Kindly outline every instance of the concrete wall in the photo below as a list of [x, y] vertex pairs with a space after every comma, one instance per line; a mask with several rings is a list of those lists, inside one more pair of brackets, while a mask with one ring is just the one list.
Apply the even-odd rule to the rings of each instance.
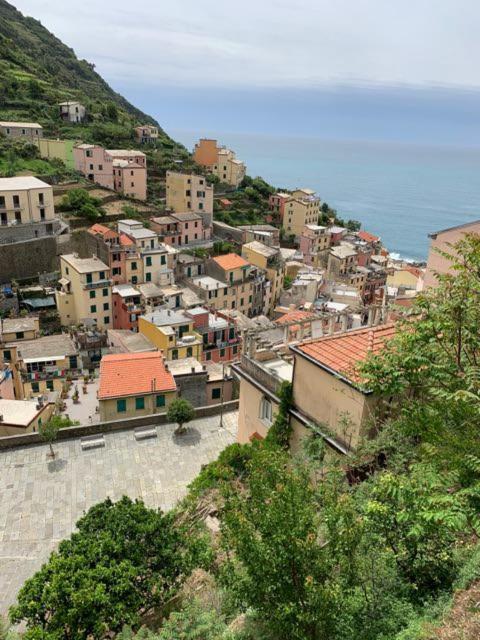
[[[73, 438], [85, 437], [89, 435], [110, 433], [118, 431], [131, 430], [135, 428], [154, 424], [159, 425], [168, 424], [166, 414], [155, 414], [157, 415], [94, 424], [81, 426], [75, 426], [60, 430], [58, 433], [58, 440], [67, 440]], [[38, 444], [44, 444], [44, 442], [38, 433], [31, 433], [0, 438], [0, 450], [4, 450]], [[220, 414], [221, 406], [217, 404], [212, 406], [196, 408], [195, 413], [196, 418], [206, 417]], [[224, 403], [224, 413], [238, 409], [238, 399], [229, 403]]]

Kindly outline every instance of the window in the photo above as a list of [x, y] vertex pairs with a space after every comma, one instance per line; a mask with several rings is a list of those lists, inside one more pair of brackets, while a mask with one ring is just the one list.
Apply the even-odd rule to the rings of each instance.
[[103, 306], [103, 310], [105, 311], [109, 310], [109, 303], [104, 303]]
[[44, 208], [40, 208], [40, 218], [41, 220], [45, 220], [46, 217], [45, 210]]
[[31, 388], [33, 393], [38, 393], [39, 391], [39, 383], [37, 382], [32, 382], [31, 384]]
[[90, 312], [92, 313], [96, 313], [97, 307], [96, 309], [96, 305], [91, 305], [90, 308]]
[[234, 327], [230, 327], [229, 330], [229, 339], [231, 340], [235, 338], [235, 329]]
[[136, 270], [137, 268], [137, 264], [136, 262], [132, 262], [131, 264], [131, 268], [132, 270]]
[[93, 290], [89, 292], [89, 295], [90, 299], [94, 299], [96, 296], [96, 292]]
[[101, 164], [98, 165], [98, 170], [101, 171], [103, 170], [103, 165]]
[[118, 400], [117, 401], [117, 411], [118, 413], [125, 412], [126, 410], [126, 399], [120, 399]]
[[89, 168], [92, 172], [94, 170], [94, 166], [95, 165], [91, 164], [90, 163]]
[[188, 229], [188, 222], [186, 222], [185, 225], [185, 229]]
[[225, 348], [221, 348], [220, 351], [220, 357], [224, 357], [225, 355]]
[[135, 409], [138, 410], [143, 410], [145, 407], [145, 398], [143, 397], [136, 397], [135, 400]]
[[9, 350], [4, 350], [3, 353], [3, 357], [5, 361], [11, 361], [11, 351]]
[[198, 205], [199, 210], [203, 210], [204, 206], [203, 203], [199, 202]]
[[39, 203], [40, 205], [44, 205], [44, 195], [43, 193], [39, 193], [38, 195]]
[[20, 206], [20, 199], [18, 195], [13, 195], [13, 204], [14, 208], [19, 208]]
[[269, 424], [269, 426], [272, 422], [272, 404], [270, 400], [264, 396], [261, 401], [260, 406], [260, 419]]
[[206, 355], [206, 361], [210, 361], [212, 357], [212, 356], [211, 352], [207, 352]]
[[228, 293], [228, 288], [224, 288], [224, 295], [227, 295]]
[[54, 384], [53, 380], [47, 380], [46, 382], [46, 386], [49, 391], [54, 391]]
[[132, 284], [136, 285], [138, 280], [137, 276], [132, 276], [131, 280]]
[[109, 316], [105, 316], [104, 320], [104, 324], [109, 324]]
[[221, 389], [220, 387], [218, 388], [213, 388], [212, 391], [211, 398], [214, 399], [220, 399], [221, 397]]
[[92, 283], [92, 275], [91, 273], [87, 273], [86, 276], [86, 282], [89, 283], [87, 284]]
[[152, 266], [152, 259], [149, 255], [146, 259], [146, 266]]
[[165, 399], [165, 395], [161, 394], [163, 395], [157, 395], [156, 398], [156, 407], [164, 407], [166, 403]]
[[24, 337], [24, 332], [22, 331], [20, 332], [16, 332], [16, 339], [23, 339]]
[[173, 349], [172, 352], [172, 360], [178, 360], [178, 351], [177, 349]]
[[238, 351], [238, 347], [235, 345], [232, 350], [233, 354], [236, 355]]
[[101, 271], [100, 273], [99, 271], [99, 278], [100, 280], [104, 280], [105, 278], [105, 272]]
[[192, 357], [193, 355], [193, 351], [192, 347], [188, 347], [186, 352], [186, 356], [188, 357]]
[[150, 282], [152, 279], [152, 274], [149, 272], [145, 274], [145, 278], [146, 282]]
[[167, 256], [163, 255], [161, 257], [161, 264], [164, 265], [166, 264], [166, 257]]

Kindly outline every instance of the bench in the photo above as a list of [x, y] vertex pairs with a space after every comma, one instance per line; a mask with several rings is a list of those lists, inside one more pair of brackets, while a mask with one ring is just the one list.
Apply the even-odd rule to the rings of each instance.
[[157, 438], [157, 431], [155, 426], [150, 425], [143, 427], [139, 427], [134, 430], [134, 436], [137, 441], [152, 438]]
[[82, 437], [80, 442], [82, 450], [87, 450], [95, 448], [105, 447], [105, 441], [103, 435], [94, 435], [90, 436]]

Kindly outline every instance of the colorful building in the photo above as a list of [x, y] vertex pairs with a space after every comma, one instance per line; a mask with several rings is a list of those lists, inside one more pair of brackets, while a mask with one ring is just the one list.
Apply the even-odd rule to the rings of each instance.
[[119, 284], [112, 287], [113, 329], [130, 330], [136, 332], [138, 331], [138, 317], [143, 313], [144, 309], [141, 303], [141, 296], [140, 291], [130, 284]]
[[202, 360], [202, 338], [194, 328], [194, 319], [185, 313], [169, 309], [161, 308], [140, 316], [138, 320], [138, 330], [156, 347], [163, 352], [166, 360], [175, 360], [188, 357], [192, 357]]
[[231, 150], [224, 147], [218, 147], [216, 140], [210, 139], [201, 139], [195, 146], [193, 154], [193, 159], [199, 164], [207, 168], [209, 172], [217, 176], [222, 182], [238, 188], [245, 176], [246, 172], [246, 167], [245, 163], [237, 159], [235, 153]]
[[13, 138], [19, 138], [30, 142], [35, 143], [37, 139], [43, 137], [43, 128], [39, 123], [4, 121], [0, 121], [0, 130], [6, 137]]
[[176, 213], [192, 212], [201, 215], [205, 226], [211, 228], [213, 215], [213, 187], [208, 185], [205, 177], [194, 174], [186, 174], [169, 171], [166, 172], [166, 207]]

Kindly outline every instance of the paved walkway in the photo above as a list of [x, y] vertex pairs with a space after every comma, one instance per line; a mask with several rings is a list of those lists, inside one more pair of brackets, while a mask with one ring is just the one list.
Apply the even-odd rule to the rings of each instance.
[[219, 415], [190, 422], [186, 435], [174, 436], [174, 425], [157, 426], [158, 437], [137, 442], [132, 431], [105, 434], [105, 447], [82, 452], [79, 439], [59, 442], [53, 446], [57, 455], [54, 461], [47, 459], [48, 446], [42, 445], [20, 448], [0, 453], [0, 614], [5, 613], [25, 580], [41, 567], [60, 540], [70, 535], [79, 517], [91, 506], [109, 496], [115, 500], [123, 495], [142, 498], [148, 506], [167, 510], [185, 495], [187, 486], [198, 474], [202, 465], [215, 459], [224, 448], [235, 440], [238, 412], [229, 412], [224, 417], [224, 428], [219, 428]]

